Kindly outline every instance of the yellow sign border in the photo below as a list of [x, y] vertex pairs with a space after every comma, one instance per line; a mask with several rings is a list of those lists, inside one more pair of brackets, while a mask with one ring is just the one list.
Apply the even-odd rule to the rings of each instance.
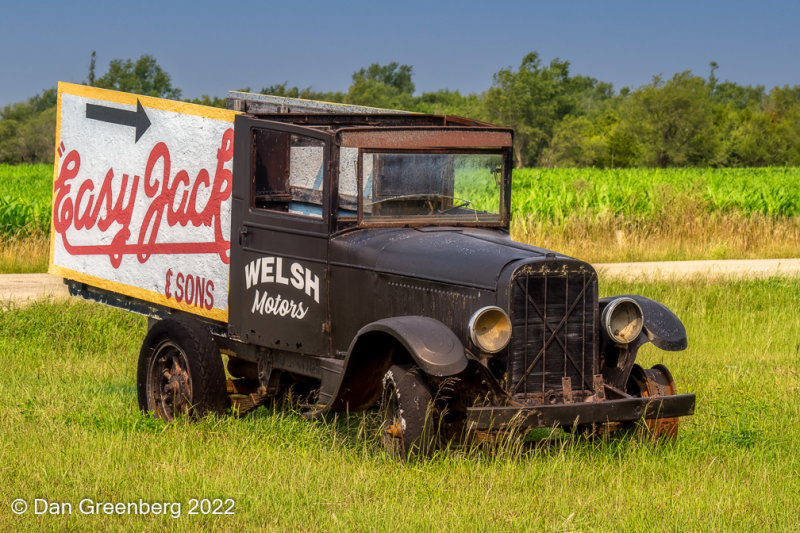
[[191, 103], [116, 91], [64, 82], [58, 82], [58, 95], [65, 94], [120, 104], [136, 106], [138, 100], [143, 107], [156, 109], [223, 121], [233, 122], [235, 117], [239, 113], [234, 111]]
[[[233, 123], [238, 112], [195, 104], [133, 94], [64, 82], [58, 82], [53, 188], [58, 177], [60, 159], [58, 152], [61, 141], [61, 127], [62, 95], [67, 94], [102, 101], [135, 106], [138, 100], [145, 107]], [[223, 322], [227, 322], [228, 318], [227, 304], [225, 310], [216, 309], [206, 310], [167, 298], [161, 293], [101, 278], [54, 264], [55, 243], [56, 235], [53, 220], [51, 216], [50, 237], [50, 256], [48, 272], [54, 275], [145, 301]], [[50, 208], [52, 214], [55, 204], [55, 190]]]

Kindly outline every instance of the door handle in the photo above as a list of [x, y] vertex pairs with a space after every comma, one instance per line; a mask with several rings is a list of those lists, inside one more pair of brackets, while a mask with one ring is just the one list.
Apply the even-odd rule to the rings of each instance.
[[248, 231], [246, 226], [242, 226], [240, 229], [239, 234], [239, 245], [244, 247], [248, 232]]

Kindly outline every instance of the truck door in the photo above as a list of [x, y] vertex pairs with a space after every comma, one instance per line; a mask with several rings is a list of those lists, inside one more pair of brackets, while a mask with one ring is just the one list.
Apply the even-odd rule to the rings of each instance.
[[235, 121], [234, 179], [232, 205], [230, 293], [229, 298], [229, 331], [245, 341], [270, 348], [316, 355], [327, 355], [329, 350], [328, 305], [328, 241], [330, 217], [330, 170], [331, 138], [326, 132], [238, 115]]

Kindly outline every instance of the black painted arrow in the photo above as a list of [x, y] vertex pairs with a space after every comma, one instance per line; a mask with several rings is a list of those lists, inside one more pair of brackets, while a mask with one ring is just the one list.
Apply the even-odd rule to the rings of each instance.
[[149, 127], [151, 123], [141, 104], [137, 99], [137, 110], [128, 110], [92, 104], [86, 104], [86, 116], [87, 118], [120, 125], [135, 127], [135, 142], [137, 142]]

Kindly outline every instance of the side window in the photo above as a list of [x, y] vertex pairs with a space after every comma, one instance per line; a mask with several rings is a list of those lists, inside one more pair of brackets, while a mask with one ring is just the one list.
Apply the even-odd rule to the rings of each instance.
[[324, 179], [324, 142], [313, 138], [272, 130], [253, 130], [253, 207], [257, 208], [318, 218], [322, 218], [322, 191]]

